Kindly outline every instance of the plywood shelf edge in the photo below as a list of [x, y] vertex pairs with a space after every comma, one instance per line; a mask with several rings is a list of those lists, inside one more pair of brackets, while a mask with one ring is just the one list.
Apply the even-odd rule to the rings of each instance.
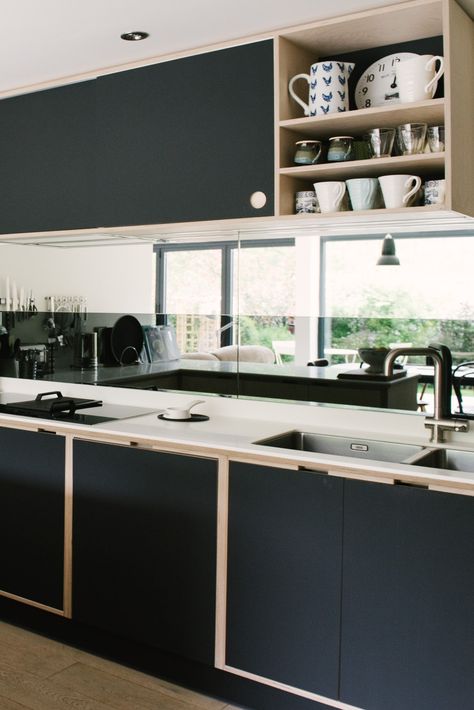
[[374, 127], [384, 127], [393, 126], [410, 121], [421, 121], [437, 125], [444, 123], [445, 99], [440, 98], [408, 104], [396, 104], [388, 106], [354, 110], [343, 113], [311, 117], [303, 117], [280, 121], [280, 127], [302, 135], [312, 135], [316, 138], [332, 136], [334, 131], [339, 131], [342, 126], [355, 133]]

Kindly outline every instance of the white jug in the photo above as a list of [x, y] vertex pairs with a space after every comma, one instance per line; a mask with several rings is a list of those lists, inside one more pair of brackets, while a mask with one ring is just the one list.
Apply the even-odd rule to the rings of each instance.
[[[427, 100], [433, 98], [437, 88], [438, 81], [444, 72], [444, 60], [442, 56], [424, 55], [417, 55], [417, 56], [398, 62], [396, 68], [396, 76], [400, 102], [405, 103]], [[439, 62], [439, 67], [436, 72], [436, 63]]]
[[[334, 59], [333, 61], [313, 63], [310, 68], [310, 74], [298, 74], [291, 78], [288, 89], [291, 96], [304, 110], [304, 116], [324, 115], [329, 113], [346, 112], [349, 108], [348, 79], [355, 65], [351, 63], [340, 62]], [[300, 79], [305, 79], [309, 87], [309, 104], [305, 103], [294, 91], [293, 84]]]

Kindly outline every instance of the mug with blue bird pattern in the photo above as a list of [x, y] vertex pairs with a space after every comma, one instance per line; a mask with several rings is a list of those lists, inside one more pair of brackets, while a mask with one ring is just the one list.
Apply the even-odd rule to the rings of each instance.
[[[291, 96], [303, 109], [305, 116], [318, 116], [330, 113], [337, 113], [349, 110], [349, 100], [348, 83], [349, 77], [355, 65], [351, 63], [333, 60], [324, 62], [317, 62], [311, 65], [309, 74], [297, 74], [290, 79], [288, 89]], [[304, 79], [308, 83], [309, 91], [309, 99], [307, 104], [295, 93], [293, 87], [294, 83], [300, 79]]]

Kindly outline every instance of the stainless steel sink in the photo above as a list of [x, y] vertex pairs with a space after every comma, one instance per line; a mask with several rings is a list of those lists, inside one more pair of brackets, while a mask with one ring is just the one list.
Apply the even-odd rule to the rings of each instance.
[[414, 463], [424, 450], [424, 447], [390, 442], [333, 435], [323, 435], [294, 430], [279, 435], [254, 442], [256, 444], [293, 450], [304, 451], [363, 459], [399, 463]]
[[474, 473], [474, 452], [451, 449], [429, 449], [412, 463], [416, 465], [436, 468], [448, 470], [456, 470], [470, 473]]

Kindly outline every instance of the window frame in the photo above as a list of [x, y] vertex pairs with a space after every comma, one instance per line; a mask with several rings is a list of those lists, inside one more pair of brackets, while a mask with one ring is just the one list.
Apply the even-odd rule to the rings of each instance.
[[285, 246], [295, 246], [295, 238], [263, 238], [259, 239], [243, 240], [237, 239], [194, 243], [190, 242], [175, 244], [158, 244], [153, 247], [156, 257], [156, 325], [167, 324], [168, 316], [166, 310], [166, 253], [180, 251], [190, 251], [221, 250], [221, 308], [220, 327], [226, 329], [221, 331], [220, 346], [231, 345], [234, 339], [233, 293], [234, 255], [240, 249]]

